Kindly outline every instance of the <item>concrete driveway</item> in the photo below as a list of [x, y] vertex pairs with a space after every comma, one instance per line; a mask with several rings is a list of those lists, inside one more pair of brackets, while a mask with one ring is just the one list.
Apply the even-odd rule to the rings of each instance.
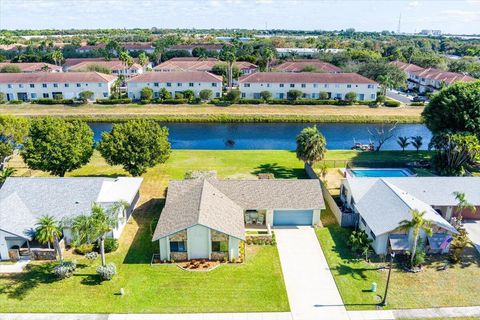
[[468, 233], [468, 236], [475, 246], [478, 252], [480, 253], [480, 220], [465, 220], [464, 222], [464, 226]]
[[348, 320], [349, 318], [325, 258], [314, 231], [312, 227], [287, 227], [283, 228], [275, 228], [278, 249], [293, 320], [311, 320], [315, 319], [336, 320]]

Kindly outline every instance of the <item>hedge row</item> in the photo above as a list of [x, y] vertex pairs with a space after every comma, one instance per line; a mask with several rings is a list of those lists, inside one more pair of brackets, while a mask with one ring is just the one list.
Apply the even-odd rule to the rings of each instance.
[[31, 101], [33, 102], [31, 103], [38, 104], [50, 105], [59, 104], [73, 104], [75, 103], [73, 99], [58, 99], [44, 98], [40, 98], [36, 100]]
[[99, 104], [103, 104], [107, 105], [114, 104], [127, 104], [132, 103], [132, 99], [128, 98], [124, 98], [116, 99], [104, 98], [106, 99], [96, 99], [96, 103]]
[[391, 100], [387, 100], [384, 102], [384, 106], [389, 107], [398, 107], [400, 106], [400, 102], [399, 101]]

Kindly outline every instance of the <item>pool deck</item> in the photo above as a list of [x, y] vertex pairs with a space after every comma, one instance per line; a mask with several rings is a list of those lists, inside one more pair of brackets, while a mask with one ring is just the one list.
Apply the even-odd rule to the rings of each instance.
[[[381, 178], [386, 177], [390, 178], [395, 177], [408, 177], [417, 176], [410, 169], [406, 168], [372, 168], [357, 167], [353, 168], [349, 168], [341, 169], [340, 170], [343, 176], [347, 178]], [[368, 172], [372, 172], [373, 174], [368, 175]], [[388, 174], [394, 172], [398, 174]], [[363, 174], [359, 172], [363, 172]]]

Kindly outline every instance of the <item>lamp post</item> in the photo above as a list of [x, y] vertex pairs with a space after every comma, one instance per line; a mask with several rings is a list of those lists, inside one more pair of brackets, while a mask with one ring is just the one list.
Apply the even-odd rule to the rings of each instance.
[[391, 252], [390, 255], [390, 262], [389, 269], [386, 286], [384, 295], [381, 303], [379, 304], [382, 306], [386, 306], [387, 304], [387, 297], [389, 286], [390, 279], [391, 275], [392, 266], [393, 264], [393, 260], [395, 256], [395, 252]]

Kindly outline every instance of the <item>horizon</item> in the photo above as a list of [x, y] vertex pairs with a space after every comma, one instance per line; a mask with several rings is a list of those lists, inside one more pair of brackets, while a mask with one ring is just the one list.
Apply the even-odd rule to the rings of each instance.
[[[202, 1], [142, 0], [137, 1], [121, 0], [76, 0], [61, 1], [55, 0], [0, 0], [0, 30], [37, 30], [54, 29], [58, 30], [131, 29], [156, 29], [241, 30], [339, 31], [352, 28], [359, 32], [398, 32], [400, 20], [400, 32], [407, 34], [417, 33], [424, 29], [441, 30], [443, 34], [458, 35], [475, 35], [474, 30], [480, 30], [480, 0], [440, 1], [412, 1], [404, 0], [384, 1], [362, 0], [358, 1], [346, 0], [339, 1], [329, 0], [206, 0]], [[423, 14], [426, 10], [430, 13], [427, 17]], [[22, 12], [21, 16], [10, 12]]]

